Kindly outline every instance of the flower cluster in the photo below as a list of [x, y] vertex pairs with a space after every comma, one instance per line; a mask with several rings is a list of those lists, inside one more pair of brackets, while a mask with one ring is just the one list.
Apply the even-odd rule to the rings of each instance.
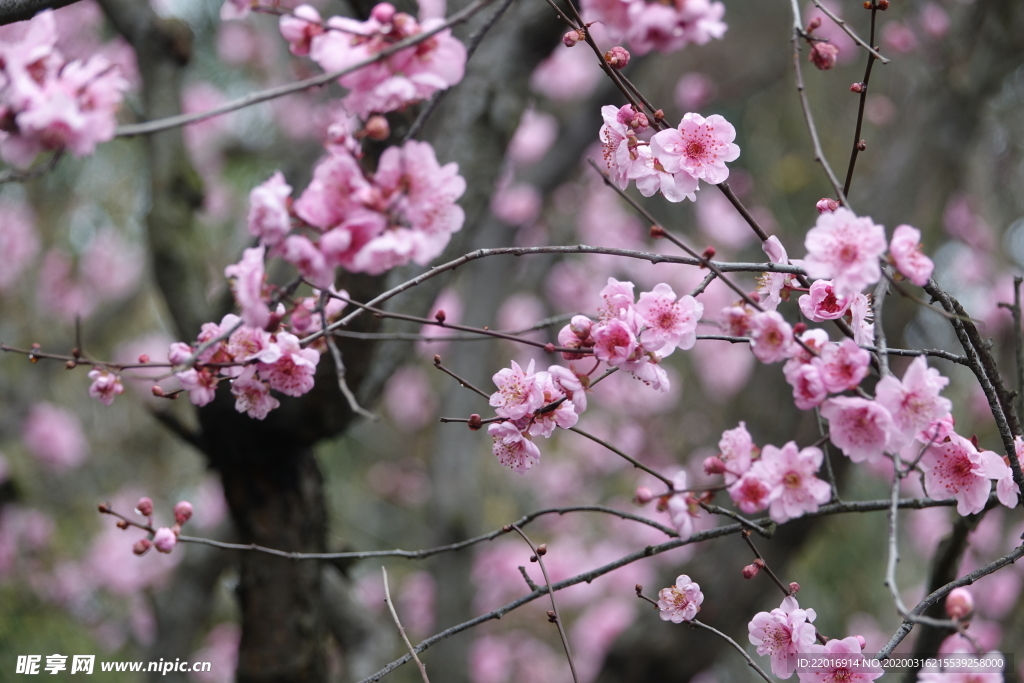
[[[348, 111], [364, 117], [373, 112], [390, 112], [429, 97], [439, 90], [447, 89], [462, 80], [467, 56], [465, 46], [446, 29], [415, 45], [396, 52], [383, 59], [341, 77], [338, 82], [350, 91], [342, 103]], [[372, 58], [399, 42], [436, 28], [444, 21], [436, 18], [425, 20], [422, 24], [409, 14], [397, 11], [390, 3], [384, 2], [373, 7], [369, 20], [363, 21], [334, 15], [323, 23], [317, 10], [309, 5], [299, 5], [292, 14], [280, 17], [280, 30], [295, 55], [308, 56], [328, 72], [343, 70]]]
[[[147, 537], [139, 540], [133, 546], [133, 553], [138, 556], [144, 555], [152, 546], [162, 553], [170, 553], [177, 544], [182, 526], [190, 520], [193, 514], [193, 506], [187, 501], [179, 501], [173, 509], [175, 524], [170, 527], [161, 527]], [[147, 525], [152, 528], [153, 522], [153, 501], [147, 497], [143, 497], [138, 502], [135, 509], [136, 513], [147, 518]], [[122, 528], [129, 528], [125, 522], [118, 522]]]
[[[455, 203], [467, 187], [454, 162], [441, 167], [429, 142], [410, 141], [401, 146], [390, 147], [381, 155], [376, 173], [369, 174], [362, 170], [355, 154], [345, 145], [331, 145], [331, 153], [314, 168], [313, 180], [293, 205], [290, 199], [291, 189], [279, 172], [250, 192], [249, 231], [269, 249], [269, 256], [279, 256], [295, 266], [314, 285], [325, 288], [333, 283], [336, 266], [351, 271], [378, 274], [409, 262], [425, 265], [441, 253], [454, 233], [462, 229], [464, 210]], [[291, 230], [298, 227], [305, 228], [302, 234]]]
[[645, 197], [660, 192], [669, 201], [678, 202], [688, 199], [694, 201], [700, 179], [713, 185], [724, 182], [730, 174], [725, 164], [738, 158], [741, 150], [733, 141], [736, 135], [735, 128], [719, 114], [705, 118], [695, 113], [686, 113], [678, 127], [659, 131], [646, 142], [637, 137], [646, 131], [647, 118], [627, 105], [619, 109], [609, 105], [602, 108], [603, 125], [599, 132], [603, 159], [609, 173], [620, 189], [625, 189], [631, 179]]
[[561, 366], [552, 366], [546, 371], [534, 371], [535, 364], [532, 360], [525, 370], [513, 360], [510, 368], [504, 368], [492, 377], [498, 389], [490, 398], [490, 404], [502, 421], [489, 424], [488, 431], [493, 440], [493, 453], [502, 464], [519, 473], [525, 473], [540, 459], [540, 452], [532, 439], [538, 436], [549, 438], [557, 427], [567, 429], [575, 425], [578, 419], [578, 413], [586, 409], [585, 383], [589, 379]]
[[47, 10], [35, 16], [28, 24], [24, 35], [19, 42], [0, 43], [0, 154], [6, 162], [25, 167], [42, 151], [64, 149], [79, 157], [92, 154], [97, 144], [112, 139], [116, 126], [115, 113], [128, 86], [117, 66], [102, 56], [95, 55], [86, 60], [67, 61], [55, 46], [57, 39], [56, 19], [52, 10]]
[[644, 0], [584, 0], [583, 7], [586, 22], [598, 22], [607, 29], [613, 42], [617, 42], [620, 38], [627, 42], [635, 54], [642, 55], [654, 50], [664, 53], [674, 52], [691, 44], [704, 45], [712, 39], [721, 39], [728, 27], [722, 20], [725, 10], [724, 3], [710, 0], [676, 0], [672, 2], [648, 2]]
[[[687, 294], [678, 299], [670, 286], [663, 283], [656, 285], [652, 291], [641, 293], [638, 302], [635, 298], [633, 283], [609, 278], [608, 284], [599, 292], [605, 303], [599, 312], [599, 320], [594, 322], [584, 316], [576, 316], [558, 333], [559, 344], [566, 348], [575, 348], [592, 353], [599, 360], [632, 373], [635, 377], [661, 391], [668, 390], [668, 377], [659, 362], [679, 348], [685, 350], [692, 348], [696, 341], [696, 326], [703, 313], [703, 305]], [[581, 358], [582, 354], [563, 352], [563, 356], [569, 360]]]
[[823, 453], [817, 446], [800, 449], [792, 441], [779, 448], [768, 444], [758, 453], [744, 424], [740, 423], [737, 428], [725, 431], [719, 444], [721, 455], [705, 460], [705, 470], [710, 474], [724, 474], [730, 497], [742, 511], [749, 514], [767, 509], [772, 520], [781, 523], [799, 517], [808, 512], [816, 512], [821, 504], [827, 503], [832, 498], [829, 484], [815, 476], [823, 462]]

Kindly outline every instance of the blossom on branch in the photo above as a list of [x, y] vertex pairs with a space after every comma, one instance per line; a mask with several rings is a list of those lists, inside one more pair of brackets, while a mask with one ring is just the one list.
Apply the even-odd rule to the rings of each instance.
[[787, 596], [779, 607], [769, 612], [760, 612], [748, 623], [749, 641], [757, 647], [757, 653], [762, 656], [770, 655], [772, 673], [783, 679], [790, 679], [796, 668], [796, 654], [808, 652], [809, 647], [815, 642], [815, 627], [811, 624], [817, 616], [814, 609], [801, 609], [795, 597]]
[[894, 229], [889, 248], [891, 260], [899, 272], [915, 285], [923, 287], [931, 276], [934, 266], [933, 261], [922, 253], [920, 241], [921, 235], [920, 231], [908, 225], [899, 225]]
[[676, 624], [694, 619], [699, 611], [704, 598], [699, 586], [686, 575], [679, 575], [674, 586], [661, 589], [659, 593], [658, 605], [661, 619], [665, 621], [671, 621]]
[[956, 498], [958, 513], [965, 516], [979, 512], [984, 508], [992, 488], [992, 479], [1004, 479], [1009, 468], [999, 456], [991, 451], [979, 451], [971, 441], [953, 432], [946, 441], [934, 445], [925, 452], [920, 461], [927, 493], [933, 497], [951, 496]]
[[887, 248], [884, 228], [866, 217], [859, 218], [843, 206], [834, 211], [820, 214], [814, 227], [806, 234], [805, 245], [808, 252], [803, 265], [810, 278], [831, 279], [836, 297], [845, 297], [858, 293], [867, 286], [876, 283], [881, 277], [879, 259]]
[[868, 683], [883, 675], [883, 669], [863, 655], [861, 641], [856, 637], [851, 636], [843, 639], [833, 638], [824, 645], [813, 643], [804, 651], [812, 656], [822, 665], [798, 673], [800, 683]]

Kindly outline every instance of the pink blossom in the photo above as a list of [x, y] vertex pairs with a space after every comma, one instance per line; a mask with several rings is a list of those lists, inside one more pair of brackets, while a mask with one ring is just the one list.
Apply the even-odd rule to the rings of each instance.
[[752, 320], [756, 312], [753, 308], [745, 304], [731, 306], [721, 309], [719, 325], [724, 335], [742, 337], [746, 337], [750, 335], [752, 328]]
[[[782, 299], [782, 293], [793, 276], [785, 273], [766, 272], [759, 280], [758, 289], [761, 299], [760, 303], [765, 310], [776, 310]], [[772, 263], [785, 265], [789, 263], [787, 253], [784, 247], [776, 236], [772, 235], [762, 243], [762, 248]]]
[[145, 260], [141, 249], [136, 245], [128, 243], [115, 228], [108, 226], [98, 231], [88, 244], [79, 262], [79, 268], [82, 279], [97, 299], [117, 299], [136, 291]]
[[720, 183], [728, 179], [729, 171], [725, 164], [738, 158], [740, 151], [738, 146], [733, 143], [736, 133], [735, 128], [720, 115], [712, 115], [706, 119], [695, 113], [686, 113], [677, 129], [668, 129], [655, 134], [651, 141], [651, 153], [661, 164], [666, 172], [674, 175], [685, 174], [712, 184]]
[[962, 620], [970, 615], [974, 609], [974, 601], [971, 593], [967, 588], [959, 587], [954, 589], [946, 596], [945, 606], [945, 610], [948, 616], [952, 619]]
[[970, 441], [953, 432], [947, 441], [932, 445], [921, 458], [920, 464], [925, 474], [925, 484], [928, 494], [933, 497], [952, 496], [956, 498], [958, 514], [965, 515], [978, 513], [984, 508], [992, 487], [991, 479], [999, 479], [1004, 473], [1005, 464], [999, 456], [990, 451], [979, 452]]
[[296, 267], [305, 279], [317, 287], [325, 289], [334, 285], [334, 269], [328, 263], [324, 255], [307, 237], [300, 235], [290, 235], [285, 239], [281, 253], [282, 258]]
[[515, 361], [511, 361], [511, 368], [503, 368], [491, 378], [499, 390], [490, 396], [489, 402], [499, 416], [517, 420], [531, 414], [544, 405], [543, 389], [540, 385], [534, 372], [534, 361], [531, 360], [525, 372]]
[[594, 341], [594, 353], [597, 358], [614, 366], [620, 366], [624, 364], [632, 357], [638, 346], [636, 336], [628, 324], [616, 318], [595, 324], [592, 329], [591, 334]]
[[676, 84], [674, 94], [674, 100], [678, 107], [685, 111], [700, 109], [705, 104], [712, 100], [715, 94], [716, 86], [713, 80], [703, 73], [691, 72], [683, 75]]
[[799, 410], [809, 410], [820, 405], [828, 397], [828, 392], [821, 374], [819, 364], [813, 363], [799, 363], [792, 365], [788, 361], [784, 369], [784, 376], [793, 389], [794, 403]]
[[153, 539], [153, 544], [157, 550], [163, 553], [170, 553], [177, 543], [177, 536], [170, 528], [162, 527], [155, 532]]
[[771, 491], [769, 484], [760, 477], [760, 472], [752, 469], [744, 473], [728, 490], [729, 494], [732, 499], [744, 513], [751, 514], [768, 508]]
[[796, 599], [789, 595], [782, 602], [781, 606], [769, 612], [758, 612], [748, 625], [749, 637], [750, 642], [757, 646], [757, 653], [762, 656], [769, 655], [771, 659], [771, 668], [773, 673], [784, 680], [791, 677], [796, 668], [796, 654], [807, 652], [812, 643], [816, 641], [815, 629], [811, 624], [817, 616], [814, 609], [801, 609]]
[[124, 389], [119, 377], [103, 368], [95, 368], [88, 373], [88, 377], [92, 380], [89, 390], [89, 395], [99, 400], [107, 406], [111, 405], [115, 397], [123, 393]]
[[749, 470], [752, 461], [751, 457], [755, 447], [751, 436], [745, 426], [745, 422], [741, 421], [737, 427], [723, 432], [718, 445], [720, 452], [719, 458], [725, 467], [724, 477], [726, 485], [734, 483], [741, 476]]
[[[347, 222], [353, 212], [365, 208], [354, 198], [370, 191], [370, 185], [351, 151], [344, 148], [340, 148], [316, 165], [313, 174], [313, 179], [293, 205], [296, 215], [308, 223], [323, 230], [328, 230]], [[370, 239], [371, 235], [363, 238], [357, 246], [361, 246]]]
[[850, 317], [850, 325], [853, 329], [854, 333], [854, 341], [860, 345], [872, 345], [874, 342], [874, 324], [870, 320], [873, 314], [868, 298], [863, 293], [856, 293], [854, 297], [849, 309]]
[[812, 283], [808, 293], [799, 297], [798, 304], [803, 315], [814, 322], [821, 322], [825, 320], [832, 320], [841, 318], [849, 309], [854, 299], [852, 296], [838, 298], [830, 280], [817, 280]]
[[619, 109], [611, 105], [607, 105], [600, 109], [604, 123], [599, 132], [602, 157], [612, 179], [620, 189], [626, 189], [629, 180], [637, 177], [644, 172], [645, 160], [641, 157], [635, 132], [618, 119]]
[[168, 356], [168, 361], [173, 365], [180, 365], [186, 362], [193, 355], [193, 350], [191, 346], [182, 342], [175, 342], [169, 345]]
[[[1000, 476], [995, 477], [996, 481], [997, 498], [1002, 504], [1011, 509], [1016, 507], [1021, 491], [1014, 479], [1008, 456], [1003, 456], [1005, 468]], [[1019, 437], [1015, 437], [1014, 440], [1016, 453], [1019, 461], [1024, 461], [1024, 441]], [[993, 470], [999, 471], [997, 467]]]
[[677, 301], [675, 293], [669, 285], [662, 283], [655, 286], [654, 291], [641, 293], [635, 309], [645, 321], [644, 329], [640, 332], [640, 341], [647, 351], [657, 353], [663, 357], [668, 355], [677, 348], [686, 350], [692, 348], [696, 340], [696, 326], [703, 313], [703, 305], [689, 295], [685, 295]]
[[35, 404], [30, 410], [22, 428], [22, 439], [27, 449], [40, 461], [55, 470], [66, 470], [76, 467], [82, 463], [88, 454], [89, 448], [79, 420], [73, 413], [54, 405], [44, 402]]
[[880, 677], [883, 673], [883, 669], [872, 662], [863, 655], [860, 641], [855, 636], [842, 639], [833, 638], [824, 645], [814, 643], [810, 644], [805, 652], [816, 656], [818, 660], [826, 664], [826, 666], [818, 667], [806, 672], [798, 672], [800, 683], [867, 683]]
[[752, 470], [768, 483], [771, 489], [769, 514], [772, 520], [780, 524], [809, 512], [816, 512], [821, 504], [827, 503], [832, 498], [829, 484], [815, 476], [823, 461], [823, 453], [819, 448], [809, 447], [798, 451], [795, 442], [791, 441], [780, 449], [770, 445], [764, 447], [761, 458], [753, 465]]
[[280, 355], [271, 362], [269, 354], [260, 357], [267, 359], [258, 363], [259, 377], [267, 382], [271, 388], [287, 395], [295, 397], [303, 395], [313, 388], [315, 371], [321, 355], [313, 349], [302, 349], [296, 336], [286, 332], [278, 332], [274, 345]]
[[524, 473], [539, 461], [541, 454], [536, 445], [511, 422], [501, 422], [488, 425], [488, 432], [493, 440], [492, 451], [501, 464], [519, 473]]
[[888, 410], [892, 417], [894, 425], [893, 442], [897, 448], [908, 443], [931, 423], [949, 413], [952, 402], [938, 395], [950, 381], [940, 374], [936, 368], [928, 368], [925, 356], [919, 356], [910, 364], [901, 381], [890, 375], [883, 377], [876, 386], [876, 401]]
[[432, 389], [426, 373], [417, 365], [405, 365], [395, 371], [389, 379], [384, 390], [384, 403], [397, 426], [404, 431], [414, 432], [424, 427], [436, 413], [438, 401], [437, 395]]
[[676, 529], [681, 539], [688, 539], [693, 533], [693, 520], [696, 515], [695, 505], [690, 494], [687, 490], [687, 475], [686, 471], [680, 471], [673, 478], [672, 488], [675, 493], [669, 497], [667, 506], [672, 524]]
[[217, 377], [208, 370], [197, 371], [194, 367], [185, 371], [175, 373], [183, 388], [189, 392], [189, 398], [191, 403], [197, 406], [204, 406], [214, 401], [217, 385]]
[[634, 283], [627, 281], [619, 281], [610, 277], [605, 287], [599, 292], [604, 304], [599, 312], [602, 320], [617, 318], [626, 319], [634, 308]]
[[307, 4], [296, 6], [291, 15], [285, 14], [280, 17], [279, 24], [279, 29], [282, 36], [289, 44], [289, 51], [296, 56], [309, 56], [312, 39], [324, 32], [320, 14], [315, 8]]
[[830, 198], [821, 198], [816, 204], [816, 208], [819, 214], [828, 212], [830, 213], [838, 209], [840, 205], [837, 201]]
[[825, 388], [832, 393], [838, 393], [856, 388], [867, 374], [870, 363], [870, 354], [850, 339], [845, 339], [839, 344], [828, 344], [821, 349], [819, 358], [817, 362]]
[[242, 310], [242, 318], [247, 326], [264, 329], [270, 320], [270, 313], [269, 308], [263, 298], [263, 289], [265, 276], [264, 269], [265, 247], [261, 246], [244, 250], [242, 259], [239, 263], [227, 266], [224, 271], [225, 277], [233, 278], [232, 288], [236, 301]]
[[222, 21], [226, 21], [244, 18], [249, 14], [254, 0], [225, 0], [224, 4], [221, 6], [220, 17]]
[[252, 418], [263, 420], [271, 410], [276, 409], [280, 405], [279, 401], [270, 395], [270, 390], [265, 383], [256, 378], [256, 367], [250, 366], [245, 369], [241, 375], [232, 381], [232, 393], [236, 398], [235, 409], [239, 412], [245, 412]]
[[[233, 377], [238, 376], [243, 370], [242, 363], [256, 359], [272, 363], [279, 358], [279, 347], [273, 347], [271, 334], [262, 329], [249, 327], [242, 324], [238, 329], [233, 332], [222, 347], [228, 356], [241, 365], [236, 366], [219, 368], [222, 375]], [[221, 324], [222, 329], [231, 327]]]
[[[550, 437], [556, 427], [567, 429], [575, 425], [578, 419], [574, 403], [569, 400], [564, 400], [556, 409], [543, 413], [537, 413], [533, 418], [529, 427], [529, 433], [533, 436], [539, 436]], [[541, 393], [543, 407], [551, 404], [566, 396], [549, 372], [541, 371], [535, 375], [535, 383]]]
[[814, 42], [811, 47], [809, 57], [811, 63], [821, 70], [830, 70], [835, 66], [837, 58], [839, 54], [839, 48], [830, 43], [824, 42]]
[[183, 525], [190, 520], [193, 514], [193, 506], [187, 501], [180, 501], [175, 506], [173, 510], [176, 524]]
[[0, 292], [7, 291], [15, 285], [22, 274], [39, 252], [40, 241], [35, 228], [35, 218], [29, 205], [5, 198], [0, 200], [0, 253], [3, 257], [0, 261]]
[[894, 230], [889, 249], [892, 260], [900, 273], [914, 284], [923, 287], [931, 276], [934, 266], [933, 261], [922, 253], [920, 241], [921, 235], [920, 231], [908, 225], [899, 225]]
[[691, 43], [703, 45], [713, 39], [721, 38], [728, 27], [722, 20], [725, 10], [724, 3], [707, 0], [689, 0], [685, 3], [677, 5], [662, 5], [658, 3], [630, 2], [627, 6], [628, 19], [626, 39], [638, 55], [645, 54], [653, 49], [665, 53], [676, 51]]
[[577, 373], [574, 366], [570, 363], [570, 369], [562, 366], [553, 365], [548, 368], [552, 380], [560, 391], [569, 397], [577, 414], [584, 412], [587, 407], [586, 387], [589, 383], [589, 378], [582, 374]]
[[532, 224], [539, 214], [542, 206], [543, 199], [540, 193], [531, 183], [517, 183], [509, 185], [499, 184], [492, 195], [490, 208], [493, 214], [502, 221], [511, 225], [523, 226]]
[[557, 118], [546, 112], [539, 111], [531, 106], [523, 112], [517, 128], [508, 146], [508, 155], [511, 161], [518, 167], [524, 167], [529, 166], [542, 160], [547, 152], [557, 140], [559, 133], [559, 124]]
[[637, 188], [643, 196], [649, 197], [659, 192], [670, 202], [677, 203], [687, 199], [691, 201], [696, 201], [696, 194], [699, 184], [698, 178], [683, 172], [673, 174], [666, 171], [659, 157], [655, 155], [651, 145], [636, 147], [637, 163], [629, 168], [629, 178], [635, 180]]
[[698, 584], [691, 581], [688, 575], [679, 575], [674, 586], [661, 589], [659, 593], [658, 605], [661, 619], [665, 621], [671, 621], [676, 624], [694, 619], [699, 611], [704, 598]]
[[889, 436], [894, 428], [891, 414], [880, 403], [857, 397], [835, 397], [826, 401], [821, 408], [821, 415], [829, 421], [829, 435], [831, 442], [854, 462], [875, 461], [881, 457], [889, 442]]
[[268, 245], [275, 245], [284, 239], [291, 227], [291, 219], [289, 211], [289, 199], [292, 189], [286, 182], [282, 173], [278, 170], [266, 181], [252, 190], [249, 196], [250, 205], [247, 222], [249, 233], [260, 239], [261, 243]]
[[792, 327], [775, 311], [757, 312], [752, 316], [750, 333], [752, 353], [763, 363], [772, 363], [788, 359], [793, 353], [794, 345]]
[[807, 234], [805, 243], [808, 253], [804, 261], [804, 267], [809, 277], [815, 278], [832, 279], [835, 295], [841, 298], [860, 292], [863, 288], [878, 281], [882, 275], [878, 260], [887, 248], [884, 228], [866, 217], [859, 218], [846, 208], [841, 207], [834, 212], [819, 215], [815, 226]]

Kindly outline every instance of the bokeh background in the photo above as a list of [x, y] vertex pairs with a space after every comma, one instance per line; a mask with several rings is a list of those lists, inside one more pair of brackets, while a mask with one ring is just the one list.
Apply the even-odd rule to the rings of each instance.
[[[551, 363], [544, 354], [496, 340], [444, 340], [435, 328], [367, 320], [342, 342], [354, 387], [382, 421], [354, 420], [333, 385], [330, 359], [324, 356], [317, 390], [258, 424], [232, 414], [230, 396], [205, 409], [151, 397], [151, 380], [132, 381], [111, 408], [88, 398], [85, 369], [0, 355], [0, 680], [10, 680], [17, 654], [92, 653], [105, 660], [191, 659], [215, 663], [208, 677], [162, 679], [241, 681], [359, 680], [404, 652], [382, 602], [381, 563], [388, 567], [397, 607], [414, 642], [526, 593], [520, 565], [541, 581], [524, 544], [512, 536], [432, 559], [294, 565], [264, 557], [180, 546], [170, 555], [131, 555], [138, 532], [123, 532], [94, 511], [101, 500], [127, 513], [141, 495], [152, 496], [165, 523], [178, 499], [195, 504], [192, 534], [305, 550], [422, 548], [494, 530], [537, 508], [597, 503], [667, 520], [667, 515], [631, 503], [636, 486], [657, 484], [599, 446], [568, 433], [544, 443], [540, 464], [522, 477], [504, 468], [490, 455], [490, 438], [436, 418], [489, 412], [486, 403], [431, 367], [433, 356], [483, 388], [508, 361]], [[43, 178], [0, 187], [0, 341], [66, 354], [78, 342], [90, 357], [131, 362], [143, 352], [162, 361], [168, 345], [232, 309], [222, 272], [251, 240], [245, 228], [248, 191], [280, 168], [296, 189], [307, 183], [340, 89], [333, 85], [219, 117], [152, 140], [116, 139], [85, 160], [66, 158]], [[920, 229], [939, 282], [958, 297], [993, 339], [1007, 377], [1014, 377], [1012, 319], [997, 303], [1013, 300], [1012, 280], [1024, 267], [1024, 6], [1016, 0], [895, 1], [878, 16], [878, 43], [893, 62], [873, 69], [851, 204], [889, 229], [906, 222]], [[468, 181], [465, 225], [445, 255], [480, 247], [582, 243], [671, 253], [582, 160], [595, 155], [601, 105], [623, 103], [583, 44], [567, 50], [558, 40], [563, 28], [540, 0], [518, 0], [493, 28], [468, 66], [466, 81], [446, 96], [421, 136], [434, 143], [440, 163], [456, 160]], [[721, 114], [736, 126], [742, 155], [731, 167], [730, 185], [795, 259], [830, 186], [813, 156], [794, 85], [790, 7], [784, 2], [726, 0], [725, 37], [672, 54], [635, 57], [625, 72], [673, 123], [687, 111]], [[666, 552], [557, 595], [583, 680], [733, 682], [750, 676], [740, 658], [702, 632], [662, 622], [632, 591], [641, 582], [650, 596], [685, 572], [704, 588], [702, 619], [746, 644], [746, 622], [781, 599], [765, 576], [744, 582], [739, 573], [752, 557], [737, 537]], [[261, 88], [313, 75], [315, 66], [289, 55], [271, 15], [221, 23], [218, 3], [208, 0], [82, 1], [57, 11], [61, 50], [72, 58], [101, 51], [120, 64], [135, 86], [122, 120], [204, 109]], [[812, 443], [820, 435], [813, 414], [795, 410], [778, 367], [759, 365], [743, 345], [703, 341], [666, 361], [673, 388], [664, 395], [619, 374], [595, 391], [579, 426], [666, 473], [685, 468], [697, 482], [723, 431], [744, 420], [757, 444]], [[392, 302], [394, 309], [424, 315], [443, 308], [449, 321], [515, 331], [554, 318], [535, 338], [551, 341], [567, 313], [595, 314], [608, 276], [689, 292], [704, 275], [695, 269], [599, 256], [493, 258], [462, 267]], [[885, 514], [871, 513], [791, 523], [760, 546], [783, 580], [801, 583], [800, 604], [817, 610], [819, 630], [835, 638], [858, 633], [877, 651], [900, 622], [884, 586]], [[542, 604], [537, 602], [430, 649], [423, 657], [435, 681], [485, 683], [568, 680], [568, 667]], [[957, 576], [1008, 552], [1024, 531], [1021, 510], [995, 510], [966, 525], [944, 508], [902, 514], [899, 581], [907, 603], [923, 595], [941, 539], [965, 537], [968, 546], [952, 567]], [[665, 539], [654, 529], [580, 512], [533, 522], [526, 531], [548, 547], [552, 580], [568, 577]], [[844, 175], [854, 137], [858, 98], [848, 87], [863, 78], [866, 56], [826, 20], [821, 30], [841, 48], [837, 68], [818, 72], [802, 57], [808, 93], [828, 160]], [[755, 236], [716, 189], [702, 185], [696, 203], [642, 200], [652, 213], [698, 250], [713, 245], [720, 260], [765, 261]], [[1023, 569], [1010, 566], [974, 586], [978, 612], [970, 631], [982, 646], [1024, 657]], [[893, 294], [883, 323], [892, 346], [959, 350], [948, 320], [909, 298]], [[932, 361], [949, 379], [958, 431], [997, 451], [999, 440], [981, 390], [965, 368]], [[852, 466], [835, 450], [830, 455], [844, 500], [885, 498], [889, 471]], [[338, 283], [364, 299], [415, 270], [380, 277], [348, 276]], [[716, 282], [703, 295], [707, 333], [733, 293]], [[866, 36], [870, 16], [857, 1], [829, 5]], [[319, 2], [321, 12], [366, 16], [367, 3]], [[396, 137], [414, 120], [414, 110], [390, 115]], [[154, 41], [133, 34], [128, 19], [152, 22]], [[464, 38], [481, 25], [486, 12], [455, 32]], [[417, 681], [416, 668], [404, 667], [389, 679]], [[20, 26], [0, 28], [0, 40], [14, 40]], [[380, 340], [379, 332], [430, 338]], [[142, 681], [145, 675], [109, 675], [109, 680]], [[805, 23], [819, 12], [802, 5]]]

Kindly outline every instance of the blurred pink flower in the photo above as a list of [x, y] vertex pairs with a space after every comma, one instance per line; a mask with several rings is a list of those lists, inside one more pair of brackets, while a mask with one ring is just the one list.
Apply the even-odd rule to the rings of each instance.
[[31, 262], [39, 252], [40, 241], [35, 228], [35, 218], [31, 207], [24, 203], [4, 198], [0, 200], [0, 253], [3, 257], [0, 261], [0, 292], [12, 289]]
[[384, 401], [389, 413], [399, 428], [408, 432], [414, 432], [422, 429], [435, 414], [438, 402], [437, 396], [431, 387], [426, 373], [418, 365], [407, 365], [398, 369], [388, 380], [384, 390]]
[[29, 412], [22, 429], [22, 438], [27, 449], [39, 460], [52, 469], [62, 471], [76, 467], [84, 461], [90, 450], [78, 418], [72, 413], [63, 408], [44, 402], [35, 404]]

